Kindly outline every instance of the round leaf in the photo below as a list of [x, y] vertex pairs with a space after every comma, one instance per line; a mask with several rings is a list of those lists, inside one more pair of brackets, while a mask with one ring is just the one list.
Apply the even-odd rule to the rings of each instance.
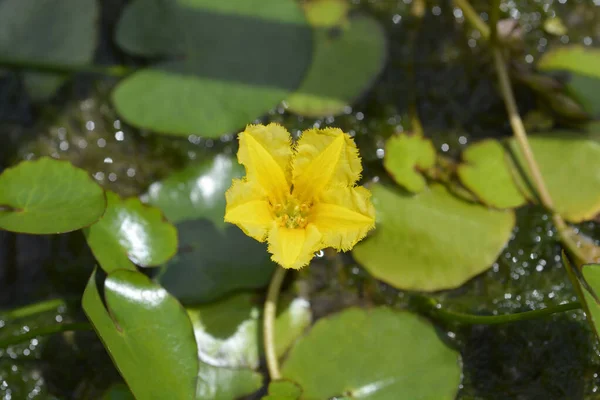
[[177, 251], [177, 232], [175, 227], [165, 220], [160, 210], [156, 208], [142, 204], [140, 200], [136, 198], [123, 199], [113, 192], [107, 192], [107, 208], [103, 217], [97, 222], [85, 230], [85, 234], [88, 244], [102, 268], [109, 273], [118, 269], [135, 269], [131, 262], [145, 267], [162, 265], [172, 257]]
[[210, 301], [236, 290], [248, 288], [258, 288], [266, 286], [276, 266], [270, 259], [265, 245], [247, 236], [239, 229], [233, 226], [228, 226], [224, 229], [219, 230], [210, 221], [204, 220], [187, 221], [177, 224], [180, 252], [168, 264], [166, 271], [160, 278], [161, 284], [185, 304], [195, 304]]
[[514, 182], [505, 152], [501, 144], [493, 140], [485, 140], [470, 146], [463, 152], [463, 163], [458, 168], [458, 175], [464, 185], [484, 203], [497, 208], [512, 208], [522, 205], [527, 201]]
[[311, 58], [311, 32], [300, 7], [295, 0], [232, 0], [224, 2], [209, 0], [192, 0], [172, 2], [138, 0], [131, 3], [119, 22], [116, 41], [124, 48], [149, 57], [167, 56], [171, 59], [136, 73], [122, 81], [113, 93], [113, 101], [119, 113], [133, 125], [171, 134], [188, 136], [190, 131], [206, 137], [215, 137], [239, 129], [262, 115], [275, 106], [300, 84]]
[[417, 193], [423, 190], [426, 186], [426, 181], [418, 171], [432, 168], [435, 164], [436, 152], [430, 140], [416, 135], [411, 135], [401, 134], [392, 137], [387, 141], [385, 150], [384, 167], [396, 182], [411, 192]]
[[[600, 142], [591, 136], [578, 132], [570, 132], [566, 131], [534, 135], [528, 138], [535, 158], [553, 201], [555, 210], [568, 221], [575, 222], [591, 219], [600, 212]], [[510, 140], [510, 146], [522, 171], [526, 171], [531, 183], [529, 170], [516, 141]], [[519, 172], [515, 170], [513, 174], [518, 186], [526, 197], [531, 199], [535, 198], [530, 188], [531, 184], [524, 182]]]
[[456, 397], [461, 377], [458, 353], [446, 347], [437, 336], [434, 328], [416, 316], [406, 312], [396, 312], [386, 308], [367, 310], [351, 308], [331, 317], [320, 320], [292, 349], [282, 369], [283, 376], [297, 382], [304, 391], [301, 399], [312, 400], [327, 399], [343, 395], [353, 398], [373, 400], [395, 400], [399, 398], [428, 400], [452, 400]]
[[374, 235], [356, 246], [353, 251], [355, 258], [375, 277], [397, 288], [411, 290], [434, 291], [458, 287], [471, 278], [489, 268], [509, 239], [515, 221], [514, 212], [489, 209], [480, 205], [464, 201], [454, 196], [442, 185], [434, 184], [420, 194], [412, 195], [378, 184], [373, 187], [373, 201], [377, 211], [378, 224]]
[[271, 381], [268, 387], [268, 395], [262, 398], [262, 400], [298, 400], [302, 394], [302, 388], [295, 383], [287, 380], [279, 380], [277, 381]]
[[[2, 0], [0, 4], [0, 52], [3, 58], [36, 62], [68, 64], [85, 64], [92, 60], [96, 44], [98, 12], [96, 0]], [[53, 95], [65, 78], [52, 74], [28, 72], [24, 76], [26, 88], [30, 96], [36, 100], [43, 100]]]
[[538, 68], [542, 71], [565, 71], [570, 72], [570, 76], [566, 84], [567, 89], [579, 103], [583, 106], [586, 111], [594, 116], [600, 116], [600, 70], [597, 65], [600, 65], [600, 50], [595, 48], [587, 47], [577, 45], [558, 48], [545, 53], [539, 61]]
[[50, 234], [67, 232], [79, 229], [91, 224], [100, 218], [105, 211], [106, 199], [103, 191], [89, 176], [86, 171], [75, 167], [67, 162], [44, 157], [34, 161], [24, 161], [13, 167], [5, 170], [0, 176], [0, 228], [15, 232], [35, 234]]
[[364, 16], [355, 16], [350, 18], [348, 23], [339, 29], [318, 28], [315, 33], [315, 46], [313, 60], [306, 77], [298, 90], [286, 99], [289, 110], [300, 115], [315, 117], [341, 114], [347, 106], [351, 104], [369, 88], [385, 64], [386, 56], [386, 39], [382, 28], [375, 19]]
[[[261, 314], [263, 305], [258, 303], [252, 294], [243, 292], [214, 303], [188, 309], [188, 313], [194, 326], [194, 330], [199, 349], [200, 360], [216, 367], [243, 368], [257, 369], [259, 365], [259, 359], [262, 352], [262, 321]], [[282, 356], [311, 323], [311, 311], [307, 301], [300, 298], [281, 301], [279, 305], [279, 312], [275, 324], [275, 334], [276, 352]]]
[[332, 28], [338, 26], [347, 22], [347, 17], [350, 7], [349, 1], [344, 0], [315, 0], [304, 3], [304, 8], [308, 22], [314, 27], [319, 27]]
[[165, 180], [152, 184], [149, 188], [147, 196], [148, 202], [160, 208], [171, 222], [176, 222], [193, 219], [207, 218], [220, 228], [224, 228], [225, 198], [225, 192], [231, 185], [232, 179], [244, 176], [244, 169], [232, 156], [218, 155], [212, 159], [193, 165], [171, 175]]
[[255, 392], [262, 387], [262, 382], [263, 378], [261, 374], [245, 368], [238, 369], [222, 368], [212, 366], [201, 361], [200, 364], [198, 385], [196, 399], [209, 400], [226, 400], [237, 399]]
[[196, 344], [191, 323], [185, 311], [174, 297], [141, 273], [127, 270], [117, 270], [109, 275], [104, 282], [104, 296], [108, 311], [99, 293], [96, 279], [97, 273], [92, 274], [83, 296], [83, 308], [135, 397], [139, 399], [159, 399], [190, 400], [195, 398], [199, 367]]

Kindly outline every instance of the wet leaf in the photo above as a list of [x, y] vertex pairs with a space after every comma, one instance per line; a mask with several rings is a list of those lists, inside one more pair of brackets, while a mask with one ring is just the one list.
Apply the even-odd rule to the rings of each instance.
[[247, 236], [238, 227], [228, 226], [224, 230], [217, 229], [210, 221], [204, 219], [182, 222], [177, 224], [180, 252], [169, 262], [166, 270], [160, 278], [161, 284], [185, 304], [195, 304], [211, 301], [233, 291], [241, 289], [260, 288], [267, 285], [276, 266], [270, 259], [264, 243], [260, 243]]
[[490, 206], [498, 208], [513, 208], [525, 204], [527, 200], [521, 193], [514, 182], [507, 156], [501, 144], [494, 140], [485, 140], [470, 146], [463, 152], [463, 163], [459, 165], [457, 173], [463, 184], [484, 203]]
[[[529, 138], [533, 153], [554, 203], [555, 210], [568, 221], [577, 222], [593, 218], [600, 210], [600, 143], [590, 135], [580, 132], [560, 131], [556, 132], [533, 135]], [[528, 199], [535, 199], [530, 184], [525, 183], [518, 172], [514, 171], [513, 175], [519, 188]], [[529, 171], [521, 152], [515, 141], [511, 139], [510, 146], [522, 170]]]
[[268, 387], [268, 395], [263, 397], [262, 400], [297, 400], [301, 398], [302, 392], [302, 388], [295, 383], [288, 380], [280, 380], [276, 381], [271, 381]]
[[148, 202], [162, 209], [169, 220], [175, 222], [193, 219], [206, 218], [213, 222], [218, 228], [224, 228], [225, 198], [225, 192], [231, 185], [232, 178], [241, 178], [244, 174], [244, 169], [233, 157], [221, 154], [197, 164], [192, 165], [171, 175], [164, 180], [151, 185], [147, 194]]
[[384, 166], [388, 172], [397, 183], [411, 192], [417, 193], [423, 190], [426, 186], [426, 181], [419, 171], [431, 168], [435, 165], [436, 152], [430, 140], [417, 135], [400, 134], [392, 137], [387, 141], [385, 151]]
[[255, 392], [262, 387], [263, 376], [261, 374], [245, 368], [236, 369], [215, 367], [201, 361], [200, 364], [198, 385], [196, 399], [209, 400], [226, 400], [237, 399]]
[[106, 309], [97, 285], [98, 272], [93, 273], [84, 292], [82, 303], [84, 310], [110, 354], [113, 360], [135, 397], [141, 399], [161, 399], [190, 400], [195, 398], [198, 369], [197, 347], [194, 336], [192, 325], [185, 311], [174, 297], [170, 296], [166, 290], [151, 281], [142, 273], [125, 270], [118, 270], [108, 275], [103, 285]]
[[[92, 60], [96, 44], [98, 12], [96, 0], [2, 0], [0, 4], [0, 53], [5, 60], [29, 61], [33, 63], [86, 64]], [[52, 96], [64, 81], [64, 77], [47, 73], [25, 72], [24, 77], [24, 84], [29, 95], [35, 100], [43, 100]]]
[[473, 277], [489, 268], [509, 239], [515, 221], [514, 212], [493, 210], [480, 205], [464, 201], [450, 194], [444, 186], [437, 184], [430, 185], [428, 189], [414, 196], [400, 190], [377, 184], [372, 187], [374, 205], [377, 211], [377, 227], [373, 236], [358, 244], [353, 251], [355, 258], [375, 277], [397, 288], [409, 290], [434, 291], [458, 287]]
[[[313, 61], [301, 86], [291, 95], [286, 100], [289, 110], [297, 114], [314, 117], [342, 114], [345, 108], [357, 100], [371, 85], [383, 68], [386, 58], [386, 41], [384, 33], [377, 20], [364, 16], [352, 16], [344, 26], [330, 29], [317, 27], [315, 32]], [[317, 18], [311, 17], [313, 21]]]
[[132, 262], [140, 266], [148, 267], [161, 265], [168, 261], [177, 251], [177, 232], [175, 227], [166, 220], [159, 209], [144, 204], [137, 198], [123, 199], [113, 192], [107, 191], [107, 210], [100, 220], [85, 230], [85, 234], [88, 244], [101, 267], [108, 273], [120, 269], [136, 270]]
[[[196, 339], [199, 349], [199, 357], [201, 361], [216, 367], [258, 369], [260, 357], [262, 353], [262, 304], [256, 302], [255, 296], [251, 293], [242, 292], [231, 296], [220, 301], [188, 309], [188, 313], [193, 323]], [[280, 312], [275, 321], [275, 335], [276, 351], [278, 355], [282, 356], [311, 323], [311, 312], [308, 302], [300, 298], [282, 301], [279, 306]]]
[[576, 45], [570, 46], [560, 47], [547, 52], [540, 58], [537, 66], [539, 70], [548, 72], [565, 71], [570, 73], [569, 79], [567, 80], [566, 87], [568, 91], [584, 108], [588, 113], [594, 116], [600, 116], [600, 70], [597, 65], [600, 65], [600, 50], [595, 48]]
[[235, 0], [219, 2], [211, 0], [165, 1], [157, 0], [135, 0], [127, 6], [117, 26], [116, 41], [126, 51], [148, 57], [161, 57], [167, 60], [135, 73], [122, 81], [113, 93], [113, 101], [119, 113], [131, 124], [165, 133], [188, 136], [192, 132], [205, 137], [216, 137], [239, 129], [267, 112], [298, 87], [310, 62], [312, 34], [300, 6], [293, 0]]
[[39, 160], [22, 162], [11, 168], [6, 169], [0, 176], [0, 228], [15, 232], [37, 234], [52, 234], [73, 231], [89, 225], [98, 220], [104, 212], [106, 205], [106, 200], [103, 190], [89, 176], [86, 171], [75, 167], [69, 163], [42, 156]]
[[298, 383], [304, 391], [301, 399], [312, 400], [328, 399], [335, 396], [375, 400], [397, 400], [400, 393], [402, 398], [429, 400], [452, 400], [456, 396], [461, 378], [458, 353], [445, 346], [437, 336], [434, 328], [415, 315], [405, 312], [398, 312], [382, 307], [369, 310], [351, 308], [330, 317], [319, 320], [307, 335], [300, 339], [292, 349], [282, 368], [283, 376]]

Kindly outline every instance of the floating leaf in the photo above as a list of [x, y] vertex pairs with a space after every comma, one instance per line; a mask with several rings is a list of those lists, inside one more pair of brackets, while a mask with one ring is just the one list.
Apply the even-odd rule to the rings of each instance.
[[[96, 0], [2, 0], [0, 4], [0, 53], [4, 59], [35, 63], [86, 64], [92, 60], [96, 44], [98, 12]], [[65, 78], [54, 74], [27, 72], [24, 76], [24, 82], [28, 93], [35, 100], [43, 100], [52, 96], [63, 82]]]
[[302, 394], [302, 390], [300, 386], [293, 382], [286, 380], [280, 380], [276, 381], [271, 381], [268, 387], [268, 395], [263, 397], [262, 400], [298, 400]]
[[594, 116], [600, 116], [600, 70], [597, 65], [600, 65], [600, 50], [594, 48], [576, 45], [562, 47], [549, 51], [542, 55], [537, 66], [539, 70], [548, 72], [559, 71], [566, 71], [570, 73], [566, 86], [571, 95], [582, 105], [587, 112]]
[[118, 270], [108, 275], [103, 285], [106, 309], [98, 289], [97, 281], [98, 271], [91, 275], [83, 296], [83, 308], [127, 384], [137, 399], [161, 399], [190, 400], [195, 398], [198, 369], [197, 347], [191, 322], [181, 305], [160, 286], [152, 282], [144, 275], [138, 272], [123, 270]]
[[238, 369], [222, 368], [212, 366], [201, 361], [200, 364], [198, 385], [196, 399], [200, 400], [226, 400], [237, 399], [255, 392], [262, 387], [262, 382], [263, 378], [261, 374], [245, 368]]
[[435, 184], [419, 194], [413, 195], [378, 184], [373, 186], [373, 201], [378, 213], [378, 224], [374, 235], [356, 246], [353, 251], [355, 258], [375, 277], [399, 289], [433, 291], [458, 287], [471, 278], [489, 268], [509, 239], [515, 221], [514, 212], [493, 210], [477, 204], [467, 202], [454, 197], [443, 185]]
[[151, 57], [163, 56], [168, 60], [135, 73], [121, 82], [113, 93], [113, 101], [119, 113], [133, 125], [171, 134], [187, 136], [192, 132], [205, 137], [216, 137], [239, 129], [267, 112], [298, 87], [310, 62], [312, 35], [301, 8], [295, 0], [240, 0], [218, 1], [211, 0], [159, 1], [135, 0], [126, 8], [117, 27], [116, 40], [123, 49], [139, 55]]
[[415, 315], [405, 312], [396, 312], [384, 307], [368, 310], [350, 308], [336, 315], [319, 320], [309, 333], [296, 343], [282, 367], [282, 376], [298, 383], [303, 389], [302, 399], [310, 400], [327, 399], [343, 395], [353, 398], [373, 400], [395, 400], [399, 398], [429, 400], [451, 400], [456, 397], [461, 377], [458, 353], [445, 346], [437, 336], [434, 328]]
[[313, 27], [324, 28], [331, 28], [345, 24], [348, 20], [347, 18], [350, 7], [348, 0], [313, 0], [303, 4], [307, 20]]
[[180, 252], [168, 264], [166, 271], [160, 278], [161, 284], [185, 304], [195, 304], [210, 301], [233, 291], [241, 289], [259, 288], [267, 285], [276, 266], [270, 259], [265, 245], [245, 235], [238, 227], [228, 226], [223, 230], [218, 229], [208, 220], [193, 220], [177, 224]]
[[101, 267], [108, 273], [118, 269], [126, 269], [135, 270], [133, 263], [142, 266], [158, 266], [163, 264], [171, 258], [177, 251], [177, 232], [174, 226], [165, 220], [160, 210], [156, 208], [142, 204], [140, 200], [136, 198], [123, 199], [113, 192], [106, 192], [107, 200], [107, 209], [103, 217], [97, 222], [85, 230], [85, 236], [90, 247]]
[[232, 156], [218, 155], [211, 159], [195, 164], [173, 174], [164, 180], [151, 185], [148, 191], [148, 202], [162, 209], [169, 220], [175, 222], [192, 219], [207, 218], [220, 228], [224, 228], [225, 198], [225, 192], [231, 185], [232, 179], [243, 177], [244, 169]]
[[[259, 365], [259, 359], [262, 352], [262, 341], [261, 316], [262, 304], [257, 304], [252, 293], [242, 292], [217, 302], [187, 309], [194, 326], [195, 334], [199, 349], [199, 356], [200, 360], [216, 367], [245, 368], [257, 369]], [[280, 306], [282, 310], [275, 320], [275, 335], [276, 351], [278, 355], [283, 355], [293, 343], [311, 323], [311, 314], [308, 302], [300, 298], [282, 302]]]
[[43, 157], [38, 160], [22, 162], [11, 168], [6, 169], [0, 176], [0, 228], [15, 232], [35, 234], [52, 234], [73, 231], [91, 224], [100, 218], [105, 211], [106, 201], [103, 190], [89, 176], [86, 171], [75, 167], [68, 162], [55, 160], [47, 157]]
[[[529, 140], [534, 156], [553, 201], [555, 210], [568, 221], [577, 222], [590, 219], [600, 212], [600, 142], [591, 136], [581, 132], [561, 131], [530, 136]], [[526, 197], [531, 199], [535, 198], [528, 184], [524, 182], [518, 172], [514, 171], [513, 175], [518, 186]], [[515, 141], [511, 139], [510, 146], [522, 170], [529, 171], [520, 149]]]
[[313, 61], [305, 78], [299, 89], [286, 99], [289, 110], [300, 115], [315, 117], [340, 114], [369, 88], [385, 64], [386, 56], [386, 41], [384, 33], [377, 20], [364, 16], [352, 16], [345, 25], [334, 29], [318, 28], [315, 33]]
[[506, 154], [501, 144], [494, 140], [485, 140], [470, 146], [463, 152], [463, 164], [459, 165], [457, 173], [463, 184], [485, 204], [498, 208], [513, 208], [522, 205], [527, 201], [523, 196], [514, 182]]
[[436, 152], [430, 140], [416, 135], [411, 135], [401, 134], [392, 137], [387, 141], [384, 162], [384, 166], [388, 172], [397, 183], [411, 192], [417, 193], [422, 191], [426, 186], [426, 181], [418, 171], [432, 168], [435, 164]]

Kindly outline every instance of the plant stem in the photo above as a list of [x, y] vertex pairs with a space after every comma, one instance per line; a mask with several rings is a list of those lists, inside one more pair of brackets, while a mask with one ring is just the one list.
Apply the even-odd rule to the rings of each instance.
[[465, 17], [468, 22], [476, 29], [481, 33], [482, 38], [488, 41], [491, 34], [489, 26], [481, 19], [479, 15], [467, 0], [454, 0], [454, 5], [462, 10]]
[[573, 302], [554, 306], [550, 306], [542, 309], [529, 311], [519, 313], [493, 316], [485, 316], [456, 312], [441, 308], [438, 302], [433, 299], [419, 296], [418, 299], [419, 304], [426, 309], [426, 312], [432, 317], [447, 322], [459, 323], [471, 325], [491, 325], [509, 323], [540, 318], [557, 313], [581, 309], [582, 307], [579, 302]]
[[65, 323], [43, 326], [39, 328], [20, 334], [8, 337], [0, 340], [0, 348], [3, 349], [9, 346], [28, 341], [36, 337], [52, 335], [53, 334], [70, 331], [83, 331], [92, 330], [91, 324], [83, 322], [81, 323]]
[[65, 305], [64, 300], [60, 299], [52, 299], [32, 304], [11, 310], [4, 311], [0, 311], [0, 318], [5, 319], [12, 320], [26, 317], [40, 313], [47, 312], [58, 308]]
[[490, 19], [489, 26], [491, 30], [490, 35], [490, 41], [493, 47], [498, 43], [498, 33], [497, 28], [500, 15], [500, 0], [492, 0], [490, 7]]
[[38, 60], [26, 60], [8, 59], [0, 58], [0, 67], [15, 70], [31, 70], [37, 72], [42, 72], [60, 74], [87, 73], [111, 76], [116, 77], [123, 77], [133, 72], [133, 69], [122, 65], [106, 66], [75, 64], [64, 64], [40, 61]]
[[266, 361], [271, 380], [276, 380], [281, 378], [278, 360], [275, 347], [274, 326], [276, 314], [276, 307], [281, 286], [287, 270], [278, 266], [274, 272], [270, 282], [264, 307], [263, 326], [264, 348], [265, 349]]

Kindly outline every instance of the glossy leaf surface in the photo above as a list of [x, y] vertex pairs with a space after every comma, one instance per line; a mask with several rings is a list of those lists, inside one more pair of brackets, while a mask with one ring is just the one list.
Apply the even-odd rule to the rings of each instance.
[[423, 190], [426, 186], [426, 181], [419, 171], [429, 169], [435, 165], [436, 153], [431, 140], [415, 135], [400, 134], [392, 137], [387, 141], [385, 151], [384, 166], [388, 172], [397, 183], [406, 189], [411, 192], [417, 193]]

